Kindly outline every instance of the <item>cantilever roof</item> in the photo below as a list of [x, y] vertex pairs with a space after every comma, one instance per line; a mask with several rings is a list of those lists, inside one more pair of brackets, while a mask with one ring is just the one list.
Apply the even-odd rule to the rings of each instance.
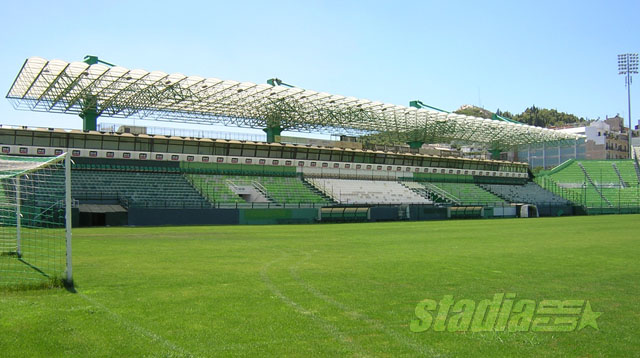
[[35, 57], [27, 59], [7, 95], [16, 109], [79, 114], [93, 107], [101, 117], [129, 117], [204, 124], [220, 124], [254, 128], [279, 126], [287, 130], [338, 134], [359, 133], [396, 133], [410, 137], [420, 135], [431, 141], [459, 141], [507, 146], [538, 142], [578, 139], [576, 135], [538, 127], [403, 106], [303, 89], [167, 73], [157, 71], [131, 70], [119, 66], [111, 67], [100, 64], [89, 65], [83, 62], [68, 62]]

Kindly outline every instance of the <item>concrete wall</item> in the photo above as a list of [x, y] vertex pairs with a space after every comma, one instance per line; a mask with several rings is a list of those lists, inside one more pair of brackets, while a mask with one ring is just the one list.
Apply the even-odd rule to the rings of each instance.
[[139, 226], [176, 225], [230, 225], [239, 223], [238, 216], [238, 209], [160, 209], [138, 208], [130, 208], [128, 215], [128, 225]]

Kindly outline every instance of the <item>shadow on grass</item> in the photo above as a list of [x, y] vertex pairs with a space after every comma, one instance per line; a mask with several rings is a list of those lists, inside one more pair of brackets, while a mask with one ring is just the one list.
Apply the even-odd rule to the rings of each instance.
[[0, 291], [22, 291], [43, 290], [64, 288], [66, 290], [71, 293], [77, 293], [73, 281], [69, 282], [64, 278], [57, 276], [51, 277], [39, 268], [24, 260], [22, 258], [17, 252], [10, 252], [8, 253], [3, 253], [3, 256], [7, 256], [16, 257], [18, 261], [19, 261], [43, 277], [41, 278], [43, 279], [24, 282], [8, 283], [4, 284], [0, 281]]
[[39, 281], [28, 282], [10, 283], [3, 285], [0, 284], [0, 291], [9, 291], [7, 292], [24, 291], [43, 290], [58, 289], [64, 288], [69, 292], [74, 293], [76, 292], [73, 284], [69, 285], [66, 284], [66, 280], [61, 278], [55, 277]]

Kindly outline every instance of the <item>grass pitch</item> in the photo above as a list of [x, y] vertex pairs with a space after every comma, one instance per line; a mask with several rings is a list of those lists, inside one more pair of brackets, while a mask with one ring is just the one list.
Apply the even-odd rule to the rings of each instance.
[[[164, 357], [273, 356], [407, 357], [426, 356], [463, 357], [613, 357], [637, 356], [640, 343], [640, 215], [590, 217], [320, 225], [124, 228], [74, 229], [74, 268], [77, 293], [56, 289], [0, 292], [0, 355], [4, 357]], [[598, 319], [599, 330], [587, 327], [579, 331], [560, 333], [518, 332], [410, 332], [409, 325], [417, 303], [426, 298], [439, 300], [444, 294], [479, 301], [507, 291], [538, 302], [544, 299], [588, 299], [594, 311], [603, 312]]]

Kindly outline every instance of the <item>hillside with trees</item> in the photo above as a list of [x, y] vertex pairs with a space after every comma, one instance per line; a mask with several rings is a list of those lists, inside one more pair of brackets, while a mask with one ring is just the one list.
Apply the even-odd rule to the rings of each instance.
[[[577, 123], [588, 123], [589, 120], [570, 114], [558, 111], [554, 109], [539, 108], [534, 105], [528, 108], [523, 112], [519, 114], [513, 114], [507, 111], [496, 110], [495, 114], [530, 125], [542, 127], [557, 127]], [[484, 118], [491, 118], [493, 113], [482, 108], [466, 105], [453, 112], [455, 113], [474, 116]]]

